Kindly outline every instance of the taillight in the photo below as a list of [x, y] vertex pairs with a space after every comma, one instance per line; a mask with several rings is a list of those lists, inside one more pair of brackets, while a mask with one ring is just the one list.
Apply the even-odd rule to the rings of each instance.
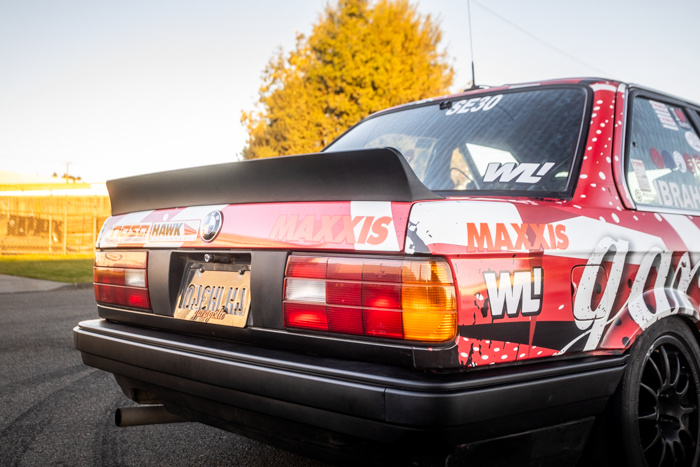
[[148, 252], [97, 252], [95, 257], [94, 274], [94, 288], [95, 298], [97, 302], [119, 305], [144, 309], [151, 309], [148, 287], [147, 272], [147, 266]]
[[432, 342], [448, 341], [455, 336], [457, 326], [455, 289], [451, 272], [447, 263], [440, 259], [419, 259], [405, 260], [333, 257], [290, 256], [287, 265], [284, 293], [284, 321], [286, 327], [308, 329], [339, 333]]

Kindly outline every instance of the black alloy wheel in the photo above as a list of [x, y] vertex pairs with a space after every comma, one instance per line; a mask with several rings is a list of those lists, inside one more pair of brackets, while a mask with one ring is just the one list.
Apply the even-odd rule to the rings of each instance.
[[690, 466], [695, 458], [696, 444], [698, 437], [698, 388], [689, 363], [681, 350], [682, 344], [674, 336], [663, 336], [655, 341], [647, 356], [642, 373], [639, 389], [638, 410], [638, 423], [642, 449], [647, 466]]
[[631, 349], [627, 367], [613, 399], [609, 416], [611, 424], [607, 430], [608, 451], [619, 459], [614, 465], [627, 465], [631, 467], [697, 467], [700, 459], [700, 391], [700, 346], [691, 328], [693, 324], [676, 315], [659, 320], [639, 335]]

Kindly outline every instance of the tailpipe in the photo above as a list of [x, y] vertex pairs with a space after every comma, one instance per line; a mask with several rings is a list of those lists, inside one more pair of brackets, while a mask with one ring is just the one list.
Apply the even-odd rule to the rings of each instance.
[[116, 426], [121, 427], [159, 424], [178, 423], [187, 422], [191, 421], [171, 413], [166, 410], [163, 405], [157, 405], [153, 406], [146, 406], [122, 408], [115, 409], [115, 422]]

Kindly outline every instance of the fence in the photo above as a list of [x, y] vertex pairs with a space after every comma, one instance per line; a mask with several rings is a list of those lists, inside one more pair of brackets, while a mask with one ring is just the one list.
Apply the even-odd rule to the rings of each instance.
[[109, 197], [102, 195], [49, 195], [39, 196], [10, 196], [0, 195], [0, 254], [59, 254], [90, 253], [94, 251], [96, 240], [102, 225], [111, 212]]

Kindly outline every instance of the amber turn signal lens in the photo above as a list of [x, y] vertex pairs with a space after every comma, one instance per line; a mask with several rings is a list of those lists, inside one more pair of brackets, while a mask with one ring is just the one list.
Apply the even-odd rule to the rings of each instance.
[[404, 261], [402, 269], [402, 283], [432, 283], [453, 284], [452, 277], [447, 264], [442, 261]]
[[447, 286], [421, 285], [404, 285], [402, 289], [402, 309], [405, 311], [456, 311], [456, 301], [454, 287], [451, 285]]
[[403, 325], [404, 339], [415, 340], [430, 342], [440, 342], [455, 338], [457, 325], [456, 313], [422, 312], [409, 312], [405, 311], [402, 313]]
[[451, 285], [447, 286], [435, 285], [403, 285], [402, 292], [403, 325], [405, 339], [432, 342], [439, 342], [453, 338], [456, 334], [456, 301], [454, 287]]

